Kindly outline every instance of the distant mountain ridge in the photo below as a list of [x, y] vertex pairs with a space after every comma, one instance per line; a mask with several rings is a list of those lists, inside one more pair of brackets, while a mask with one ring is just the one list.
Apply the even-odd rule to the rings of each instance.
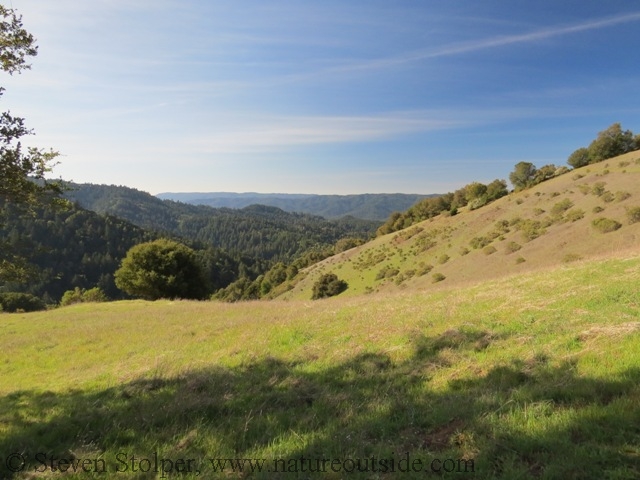
[[391, 213], [398, 211], [404, 211], [422, 199], [439, 195], [437, 194], [404, 194], [400, 193], [382, 194], [325, 195], [317, 194], [295, 194], [273, 193], [268, 194], [251, 192], [242, 193], [222, 192], [165, 192], [155, 196], [161, 199], [178, 201], [196, 205], [203, 205], [219, 208], [223, 207], [239, 209], [254, 204], [259, 204], [276, 207], [288, 212], [307, 213], [333, 219], [348, 216], [362, 219], [383, 221], [387, 219]]
[[66, 198], [77, 203], [83, 208], [105, 215], [111, 215], [125, 220], [144, 229], [173, 235], [187, 240], [268, 261], [289, 262], [313, 248], [321, 249], [334, 245], [338, 240], [347, 237], [366, 239], [374, 235], [381, 222], [350, 217], [328, 220], [321, 216], [297, 212], [287, 212], [277, 207], [258, 204], [253, 204], [241, 209], [219, 208], [160, 199], [148, 193], [127, 187], [110, 185], [74, 184], [70, 183]]

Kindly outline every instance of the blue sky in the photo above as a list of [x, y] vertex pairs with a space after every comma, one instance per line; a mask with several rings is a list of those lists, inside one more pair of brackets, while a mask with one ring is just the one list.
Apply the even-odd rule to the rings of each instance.
[[635, 132], [640, 132], [640, 5], [637, 1], [551, 0], [530, 1], [330, 0], [231, 0], [12, 0], [8, 4], [22, 14], [25, 27], [37, 38], [40, 50], [29, 72], [3, 78], [2, 109], [24, 117], [37, 134], [26, 143], [58, 150], [62, 155], [54, 174], [73, 181], [124, 185], [155, 193], [170, 191], [237, 191], [340, 194], [394, 192], [421, 193], [448, 192], [470, 182], [506, 178], [517, 161], [564, 164], [570, 152], [587, 144], [614, 121]]

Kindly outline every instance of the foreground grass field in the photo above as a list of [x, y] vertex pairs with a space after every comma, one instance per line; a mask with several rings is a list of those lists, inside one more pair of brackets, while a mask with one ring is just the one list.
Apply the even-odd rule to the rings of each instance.
[[[282, 301], [224, 304], [205, 302], [128, 302], [82, 305], [41, 313], [0, 315], [0, 478], [373, 478], [640, 479], [640, 256], [629, 256], [573, 264], [458, 289], [442, 289], [426, 295], [418, 291], [312, 301]], [[214, 459], [267, 459], [259, 473], [256, 464], [224, 465]], [[356, 459], [368, 470], [358, 473]]]

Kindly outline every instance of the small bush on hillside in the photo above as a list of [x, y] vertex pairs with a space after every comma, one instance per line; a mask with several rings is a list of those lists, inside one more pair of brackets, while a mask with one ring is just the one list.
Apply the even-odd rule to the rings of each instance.
[[400, 273], [399, 269], [387, 266], [387, 267], [382, 268], [377, 274], [375, 278], [377, 280], [381, 280], [387, 278], [391, 278], [399, 274]]
[[519, 223], [518, 227], [522, 234], [525, 240], [530, 241], [542, 235], [546, 232], [541, 222], [534, 220], [528, 219]]
[[594, 213], [596, 213], [596, 214], [601, 212], [604, 211], [604, 208], [600, 206], [597, 206], [592, 209], [593, 214]]
[[582, 184], [577, 187], [583, 195], [587, 195], [587, 194], [591, 193], [591, 188], [589, 185], [585, 184]]
[[524, 257], [520, 256], [518, 258], [517, 256], [515, 263], [518, 264], [524, 263], [527, 260]]
[[554, 205], [551, 210], [551, 214], [555, 216], [560, 216], [566, 211], [573, 207], [573, 202], [569, 199], [567, 198], [563, 200], [562, 201], [555, 204]]
[[631, 197], [631, 193], [624, 191], [617, 191], [615, 195], [615, 199], [617, 202], [621, 202]]
[[338, 278], [336, 274], [330, 273], [322, 275], [315, 283], [313, 286], [312, 295], [312, 300], [313, 300], [335, 296], [345, 291], [348, 287], [347, 282]]
[[495, 223], [496, 231], [500, 233], [501, 234], [505, 234], [510, 232], [509, 225], [509, 221], [505, 220], [500, 220], [502, 221], [498, 221]]
[[640, 207], [633, 207], [631, 208], [627, 208], [626, 212], [629, 223], [629, 224], [633, 224], [639, 222], [640, 222]]
[[581, 260], [583, 258], [579, 255], [574, 253], [568, 253], [570, 254], [566, 254], [563, 258], [563, 262], [565, 263], [568, 263]]
[[567, 221], [574, 222], [583, 218], [585, 214], [584, 210], [578, 209], [573, 209], [567, 212], [565, 217]]
[[87, 290], [77, 287], [73, 290], [69, 290], [64, 293], [60, 302], [61, 307], [77, 303], [104, 302], [108, 300], [105, 294], [97, 287]]
[[630, 162], [628, 161], [620, 161], [618, 165], [619, 165], [620, 168], [622, 168], [630, 165]]
[[516, 242], [512, 241], [506, 245], [506, 253], [509, 254], [513, 253], [521, 249], [522, 248], [521, 245]]
[[490, 245], [491, 246], [488, 246], [483, 249], [483, 253], [486, 255], [490, 255], [496, 252], [497, 250], [495, 247]]
[[470, 246], [474, 249], [479, 249], [484, 247], [491, 243], [491, 239], [490, 239], [486, 237], [474, 237], [470, 242]]
[[418, 276], [422, 276], [428, 274], [433, 268], [433, 266], [429, 264], [420, 264], [418, 269], [416, 271], [416, 275]]
[[432, 276], [432, 281], [433, 283], [437, 283], [442, 281], [446, 279], [446, 278], [443, 274], [439, 273], [434, 273]]
[[604, 202], [608, 203], [612, 202], [615, 198], [614, 194], [613, 193], [609, 191], [605, 191], [600, 197]]
[[29, 312], [43, 310], [47, 309], [45, 303], [39, 298], [31, 294], [25, 293], [7, 292], [5, 293], [0, 293], [0, 302], [1, 310], [8, 313], [19, 312]]
[[601, 217], [593, 220], [592, 223], [593, 227], [598, 231], [602, 233], [608, 233], [619, 229], [622, 225], [618, 222], [612, 219]]
[[469, 249], [465, 247], [461, 247], [459, 252], [461, 256], [464, 256], [471, 252], [470, 251]]
[[591, 193], [597, 196], [601, 196], [605, 191], [605, 187], [606, 183], [604, 182], [597, 182], [592, 186], [591, 191]]
[[448, 262], [450, 258], [447, 254], [442, 254], [438, 259], [438, 263], [440, 264], [444, 264]]

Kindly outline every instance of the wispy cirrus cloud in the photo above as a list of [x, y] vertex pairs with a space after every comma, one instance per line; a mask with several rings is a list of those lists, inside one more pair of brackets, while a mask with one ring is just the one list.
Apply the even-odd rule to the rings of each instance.
[[502, 122], [525, 118], [575, 115], [575, 113], [546, 108], [496, 108], [479, 110], [474, 109], [453, 111], [445, 110], [422, 110], [391, 112], [372, 115], [350, 116], [299, 116], [257, 115], [229, 117], [223, 122], [219, 119], [211, 120], [207, 129], [196, 134], [183, 137], [180, 141], [180, 150], [208, 154], [255, 153], [274, 151], [300, 146], [383, 141], [400, 138], [415, 134], [428, 134], [434, 132]]
[[395, 56], [359, 62], [353, 62], [347, 65], [331, 67], [323, 70], [323, 73], [351, 72], [361, 70], [373, 70], [386, 68], [408, 63], [435, 58], [451, 56], [519, 44], [529, 43], [582, 32], [607, 28], [622, 24], [640, 21], [640, 12], [632, 12], [624, 14], [567, 25], [545, 28], [521, 34], [505, 35], [470, 41], [450, 44], [428, 49], [422, 49]]

